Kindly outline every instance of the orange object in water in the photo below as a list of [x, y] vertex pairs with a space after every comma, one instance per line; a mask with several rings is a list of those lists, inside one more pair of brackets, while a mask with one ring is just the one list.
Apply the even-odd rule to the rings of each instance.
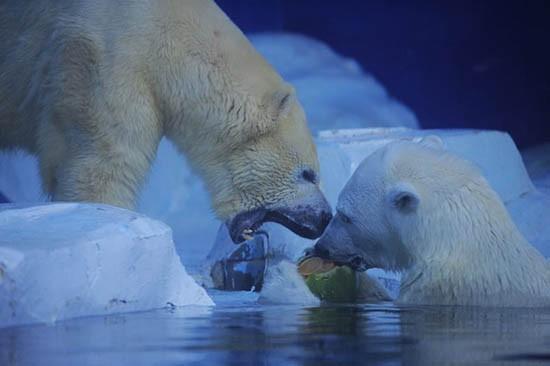
[[327, 261], [319, 257], [307, 257], [303, 259], [298, 263], [298, 272], [303, 276], [308, 276], [312, 274], [324, 273], [329, 271], [335, 267], [335, 262]]

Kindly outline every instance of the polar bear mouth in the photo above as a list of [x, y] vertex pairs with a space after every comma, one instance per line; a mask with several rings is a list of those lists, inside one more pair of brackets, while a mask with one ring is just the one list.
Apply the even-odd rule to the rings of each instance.
[[357, 255], [348, 259], [344, 262], [336, 262], [337, 265], [345, 265], [358, 272], [363, 272], [370, 268], [367, 262], [362, 256]]
[[253, 239], [253, 237], [256, 232], [265, 221], [266, 210], [262, 208], [241, 213], [239, 214], [229, 221], [226, 224], [228, 228], [231, 239], [236, 244]]
[[312, 239], [316, 239], [322, 234], [332, 217], [331, 213], [324, 211], [318, 212], [310, 207], [300, 206], [294, 209], [288, 209], [284, 208], [274, 209], [260, 208], [244, 212], [237, 215], [231, 220], [226, 223], [232, 241], [237, 244], [253, 239], [254, 235], [261, 226], [267, 222], [273, 222], [282, 225], [301, 237]]
[[336, 266], [345, 266], [349, 267], [353, 270], [359, 272], [363, 272], [371, 268], [374, 268], [374, 266], [366, 260], [364, 256], [359, 254], [348, 255], [344, 256], [332, 253], [328, 250], [315, 245], [315, 246], [306, 250], [306, 257], [318, 257], [326, 261], [330, 261]]

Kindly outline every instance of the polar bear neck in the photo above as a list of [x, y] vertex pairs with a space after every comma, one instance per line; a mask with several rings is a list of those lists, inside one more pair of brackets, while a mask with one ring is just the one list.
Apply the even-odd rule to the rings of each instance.
[[403, 236], [406, 240], [405, 245], [410, 248], [413, 260], [403, 279], [400, 301], [408, 303], [431, 304], [518, 306], [538, 306], [550, 303], [550, 267], [544, 258], [525, 240], [516, 227], [498, 196], [489, 186], [484, 179], [472, 181], [454, 192], [443, 196], [439, 206], [426, 208], [424, 212], [419, 212], [419, 217], [423, 218], [417, 227]]

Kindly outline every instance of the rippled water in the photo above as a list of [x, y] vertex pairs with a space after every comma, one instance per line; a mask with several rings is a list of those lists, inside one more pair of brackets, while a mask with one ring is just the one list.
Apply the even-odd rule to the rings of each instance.
[[331, 365], [364, 364], [404, 365], [487, 364], [550, 364], [550, 310], [456, 308], [446, 307], [401, 308], [390, 304], [374, 305], [325, 306], [310, 308], [291, 306], [266, 306], [244, 301], [223, 301], [223, 295], [215, 308], [188, 308], [70, 320], [52, 325], [42, 325], [0, 329], [0, 365], [193, 365], [197, 364], [260, 365]]

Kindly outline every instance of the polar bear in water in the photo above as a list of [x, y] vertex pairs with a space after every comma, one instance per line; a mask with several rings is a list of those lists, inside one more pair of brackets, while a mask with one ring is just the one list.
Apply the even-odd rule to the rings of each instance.
[[339, 196], [336, 215], [314, 248], [317, 254], [327, 259], [349, 264], [359, 270], [374, 267], [403, 272], [403, 276], [398, 303], [407, 304], [507, 306], [550, 306], [550, 265], [542, 255], [526, 241], [513, 222], [501, 200], [477, 168], [469, 162], [445, 151], [440, 139], [434, 136], [425, 138], [419, 143], [408, 141], [393, 142], [378, 150], [363, 161]]

